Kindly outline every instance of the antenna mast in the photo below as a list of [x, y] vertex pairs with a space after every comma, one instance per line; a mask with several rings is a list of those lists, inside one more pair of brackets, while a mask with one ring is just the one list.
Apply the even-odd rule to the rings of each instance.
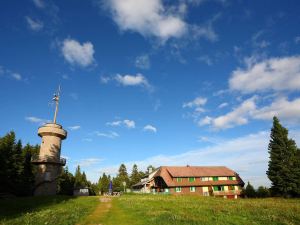
[[56, 105], [54, 116], [53, 123], [56, 124], [56, 120], [58, 111], [58, 108], [60, 96], [60, 93], [61, 89], [59, 84], [58, 91], [54, 94], [53, 101], [55, 101]]

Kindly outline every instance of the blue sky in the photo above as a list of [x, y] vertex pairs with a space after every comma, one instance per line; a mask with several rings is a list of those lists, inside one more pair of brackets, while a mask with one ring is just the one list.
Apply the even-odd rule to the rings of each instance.
[[245, 181], [249, 181], [255, 185], [270, 185], [265, 174], [268, 158], [267, 148], [273, 115], [277, 115], [285, 127], [289, 128], [291, 136], [299, 143], [300, 133], [300, 52], [300, 4], [296, 1], [183, 0], [111, 0], [67, 1], [31, 0], [21, 1], [13, 0], [0, 2], [0, 92], [2, 101], [0, 113], [0, 135], [13, 129], [24, 143], [41, 143], [36, 131], [44, 122], [53, 118], [54, 106], [51, 102], [52, 95], [61, 83], [62, 91], [58, 120], [68, 132], [68, 138], [63, 142], [62, 155], [66, 157], [68, 166], [72, 172], [79, 163], [91, 181], [96, 181], [102, 172], [114, 175], [121, 163], [125, 163], [130, 171], [134, 162], [141, 170], [150, 165], [225, 165], [237, 171]]

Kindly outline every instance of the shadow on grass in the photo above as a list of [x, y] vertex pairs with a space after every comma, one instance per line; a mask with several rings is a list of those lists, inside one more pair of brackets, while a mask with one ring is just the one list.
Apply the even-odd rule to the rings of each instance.
[[9, 219], [16, 218], [28, 212], [38, 211], [57, 204], [68, 201], [68, 200], [76, 198], [77, 197], [71, 196], [61, 196], [57, 195], [59, 196], [49, 196], [27, 197], [21, 197], [9, 199], [0, 199], [0, 221], [3, 219]]

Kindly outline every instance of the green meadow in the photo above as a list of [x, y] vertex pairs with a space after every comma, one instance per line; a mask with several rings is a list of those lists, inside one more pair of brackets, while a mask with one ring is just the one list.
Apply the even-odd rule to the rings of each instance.
[[107, 199], [110, 201], [102, 201], [97, 197], [81, 197], [75, 198], [56, 196], [58, 197], [30, 198], [18, 198], [10, 200], [0, 200], [0, 224], [54, 224], [93, 224], [112, 225], [159, 224], [163, 225], [170, 224], [174, 225], [179, 224], [193, 225], [194, 224], [296, 224], [300, 224], [300, 199], [286, 199], [278, 198], [256, 199], [241, 199], [233, 200], [210, 197], [186, 196], [158, 195], [122, 195], [124, 196]]

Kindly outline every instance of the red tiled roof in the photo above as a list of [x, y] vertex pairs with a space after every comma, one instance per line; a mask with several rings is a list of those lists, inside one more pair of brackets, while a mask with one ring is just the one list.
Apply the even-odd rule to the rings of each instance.
[[[232, 170], [226, 167], [222, 166], [184, 166], [186, 167], [180, 166], [162, 166], [155, 175], [155, 177], [162, 177], [165, 182], [167, 186], [171, 187], [180, 186], [200, 186], [223, 185], [239, 185], [244, 183], [237, 174]], [[222, 176], [226, 177], [228, 176], [232, 176], [236, 177], [236, 180], [230, 180], [208, 181], [201, 181], [199, 177], [206, 177], [210, 176]], [[186, 178], [179, 182], [173, 180], [177, 177], [194, 177], [197, 179], [193, 182], [189, 182]]]
[[176, 166], [177, 167], [171, 166], [173, 167], [165, 167], [171, 175], [173, 177], [196, 177], [215, 176], [235, 176], [235, 172], [224, 166], [186, 166], [182, 167]]

